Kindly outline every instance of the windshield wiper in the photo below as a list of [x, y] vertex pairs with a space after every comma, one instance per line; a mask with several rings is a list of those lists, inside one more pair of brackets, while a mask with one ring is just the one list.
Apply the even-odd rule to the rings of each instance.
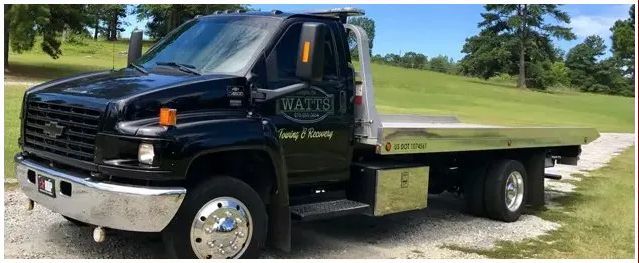
[[146, 70], [141, 66], [134, 63], [132, 63], [128, 65], [139, 71], [143, 73], [148, 75], [148, 71]]
[[157, 62], [156, 65], [167, 66], [172, 67], [184, 72], [191, 73], [197, 75], [201, 75], [201, 73], [197, 70], [196, 70], [195, 66], [190, 65], [181, 63], [171, 62]]

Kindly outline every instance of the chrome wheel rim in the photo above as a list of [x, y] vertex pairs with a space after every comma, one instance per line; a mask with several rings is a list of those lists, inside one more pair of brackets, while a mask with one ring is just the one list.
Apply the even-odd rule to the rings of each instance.
[[238, 258], [242, 256], [248, 247], [252, 236], [253, 228], [251, 215], [247, 207], [240, 200], [230, 197], [218, 197], [205, 204], [198, 212], [193, 220], [190, 236], [191, 246], [195, 254], [198, 258], [209, 259], [215, 259]]
[[513, 212], [519, 209], [523, 201], [524, 193], [524, 184], [523, 177], [521, 173], [517, 171], [512, 171], [508, 176], [505, 186], [505, 202], [507, 209]]

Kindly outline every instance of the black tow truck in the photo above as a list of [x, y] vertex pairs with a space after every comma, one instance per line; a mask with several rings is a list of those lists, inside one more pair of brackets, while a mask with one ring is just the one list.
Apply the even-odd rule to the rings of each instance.
[[[141, 32], [134, 33], [130, 41], [128, 67], [117, 70], [90, 73], [52, 81], [30, 88], [25, 93], [21, 116], [20, 153], [16, 155], [16, 176], [32, 207], [34, 202], [62, 215], [73, 223], [93, 225], [94, 240], [102, 242], [108, 229], [161, 233], [170, 256], [182, 258], [226, 258], [257, 257], [266, 244], [287, 251], [291, 245], [291, 222], [297, 220], [315, 220], [351, 214], [378, 216], [426, 208], [429, 194], [451, 191], [463, 193], [470, 213], [508, 222], [518, 220], [524, 206], [544, 205], [544, 169], [557, 163], [576, 164], [582, 145], [599, 137], [596, 130], [587, 128], [505, 127], [462, 123], [452, 116], [381, 115], [375, 109], [367, 34], [361, 28], [346, 23], [347, 17], [364, 14], [360, 9], [344, 8], [309, 13], [259, 12], [232, 12], [196, 17], [169, 33], [141, 56]], [[355, 40], [359, 61], [352, 61], [348, 36]], [[356, 72], [353, 62], [360, 64]]]

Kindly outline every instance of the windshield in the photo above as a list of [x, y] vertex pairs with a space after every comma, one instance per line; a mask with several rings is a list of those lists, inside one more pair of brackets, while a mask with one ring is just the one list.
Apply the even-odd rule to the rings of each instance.
[[148, 51], [136, 63], [147, 69], [151, 69], [164, 65], [182, 65], [196, 70], [202, 74], [209, 74], [213, 73], [238, 75], [243, 74], [249, 64], [272, 34], [279, 20], [267, 17], [231, 16], [222, 16], [195, 20], [185, 23], [170, 33]]

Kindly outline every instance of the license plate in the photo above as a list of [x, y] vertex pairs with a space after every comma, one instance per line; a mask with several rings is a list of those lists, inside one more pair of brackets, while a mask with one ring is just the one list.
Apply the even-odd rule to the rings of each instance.
[[38, 175], [37, 179], [38, 187], [38, 191], [44, 194], [51, 196], [51, 197], [55, 197], [55, 180], [41, 175]]

